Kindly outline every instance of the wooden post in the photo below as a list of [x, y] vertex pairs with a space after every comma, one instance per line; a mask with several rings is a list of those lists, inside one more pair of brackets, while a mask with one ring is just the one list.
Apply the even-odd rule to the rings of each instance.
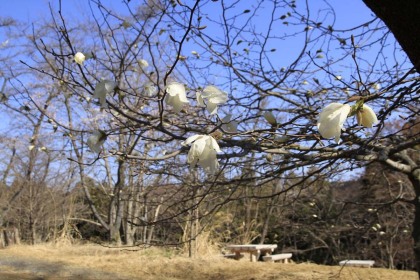
[[4, 231], [1, 227], [0, 229], [0, 248], [5, 248], [6, 246], [6, 241], [4, 233]]

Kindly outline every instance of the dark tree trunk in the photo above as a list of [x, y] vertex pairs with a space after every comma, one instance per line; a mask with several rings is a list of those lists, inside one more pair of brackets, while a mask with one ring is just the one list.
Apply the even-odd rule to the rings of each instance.
[[[420, 0], [405, 0], [401, 1], [391, 0], [362, 0], [387, 26], [393, 34], [400, 45], [405, 52], [416, 69], [417, 73], [420, 73], [420, 38], [419, 34], [420, 28]], [[412, 167], [412, 171], [409, 177], [413, 185], [416, 195], [416, 197], [413, 202], [415, 206], [415, 217], [413, 223], [413, 230], [412, 235], [414, 242], [414, 250], [416, 261], [417, 272], [420, 274], [420, 171], [417, 166]]]
[[413, 230], [412, 235], [414, 242], [414, 255], [415, 253], [417, 271], [420, 277], [420, 170], [418, 169], [417, 169], [412, 172], [409, 177], [411, 182], [412, 182], [416, 195], [416, 197], [413, 202], [414, 202], [415, 208], [415, 215], [413, 223]]
[[420, 30], [420, 0], [405, 0], [401, 1], [391, 0], [362, 0], [387, 26], [393, 34], [415, 67], [417, 72], [420, 73], [420, 38], [419, 34]]

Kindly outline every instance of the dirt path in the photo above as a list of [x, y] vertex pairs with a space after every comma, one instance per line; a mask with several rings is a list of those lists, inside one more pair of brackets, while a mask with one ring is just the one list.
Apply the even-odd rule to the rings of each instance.
[[115, 274], [83, 268], [71, 266], [61, 262], [51, 262], [40, 260], [34, 260], [34, 259], [3, 255], [5, 254], [0, 252], [0, 279], [4, 280], [25, 279], [37, 280], [46, 279], [76, 279], [80, 280], [85, 279], [89, 280], [100, 279], [109, 279], [124, 280], [129, 278], [122, 278]]

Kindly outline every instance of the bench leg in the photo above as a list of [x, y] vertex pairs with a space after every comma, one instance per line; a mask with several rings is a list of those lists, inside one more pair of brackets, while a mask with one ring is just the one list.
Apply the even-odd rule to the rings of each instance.
[[258, 253], [256, 253], [252, 252], [251, 254], [250, 252], [250, 261], [252, 262], [256, 262], [258, 258]]

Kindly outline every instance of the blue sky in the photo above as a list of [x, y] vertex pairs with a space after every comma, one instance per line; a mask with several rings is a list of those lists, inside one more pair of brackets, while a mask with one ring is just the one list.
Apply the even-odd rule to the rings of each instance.
[[[1, 5], [0, 14], [0, 18], [11, 17], [27, 23], [31, 23], [44, 20], [50, 18], [49, 3], [56, 12], [59, 6], [59, 0], [0, 0]], [[343, 29], [350, 28], [367, 21], [372, 18], [372, 13], [361, 0], [347, 1], [342, 1], [332, 0], [330, 4], [334, 9], [336, 13], [336, 18], [335, 29]], [[62, 0], [62, 11], [66, 18], [71, 15], [77, 17], [78, 14], [90, 15], [89, 4], [89, 0]], [[113, 10], [124, 10], [125, 5], [122, 0], [101, 0], [102, 3]], [[325, 1], [309, 1], [310, 8], [317, 11], [321, 4], [325, 8]], [[249, 3], [257, 3], [257, 1], [247, 0], [239, 4], [245, 3], [244, 7], [248, 7]], [[0, 44], [6, 40], [0, 29]], [[190, 4], [194, 1], [186, 0], [185, 4]], [[303, 2], [302, 0], [297, 0], [296, 3]], [[312, 17], [315, 18], [316, 14], [312, 13]], [[136, 3], [131, 2], [131, 6]]]
[[[0, 16], [4, 17], [7, 16], [20, 19], [29, 22], [31, 22], [49, 15], [49, 8], [48, 3], [52, 3], [52, 7], [58, 7], [58, 1], [38, 0], [0, 0], [1, 3]], [[340, 1], [334, 0], [329, 3], [333, 6], [337, 14], [337, 28], [347, 28], [355, 25], [353, 24], [362, 22], [371, 16], [371, 12], [364, 4], [361, 0], [351, 1]], [[79, 12], [88, 8], [88, 0], [62, 0], [63, 10], [64, 12], [69, 11]], [[113, 1], [108, 0], [102, 1], [107, 6], [111, 5], [111, 7], [118, 9], [118, 7], [123, 5], [121, 0], [115, 0]], [[309, 1], [311, 5], [317, 5], [318, 3], [324, 1]], [[254, 2], [251, 0], [246, 0], [250, 3]], [[185, 1], [187, 4], [193, 1]], [[302, 2], [298, 0], [297, 3]]]

